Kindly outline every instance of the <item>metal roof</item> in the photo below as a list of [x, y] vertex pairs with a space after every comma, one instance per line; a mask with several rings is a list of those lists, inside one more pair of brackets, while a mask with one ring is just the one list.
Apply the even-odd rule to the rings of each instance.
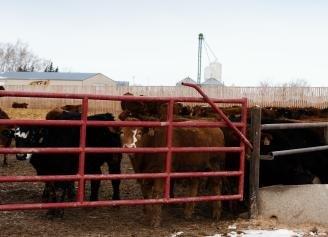
[[203, 85], [222, 85], [224, 84], [220, 81], [214, 78], [210, 78], [201, 83]]
[[176, 85], [181, 85], [182, 82], [184, 82], [196, 84], [196, 80], [195, 82], [192, 78], [189, 77], [187, 77], [183, 79], [176, 83]]
[[4, 79], [8, 80], [12, 79], [13, 80], [67, 80], [82, 81], [94, 76], [98, 74], [99, 73], [76, 73], [56, 72], [0, 72], [0, 79]]

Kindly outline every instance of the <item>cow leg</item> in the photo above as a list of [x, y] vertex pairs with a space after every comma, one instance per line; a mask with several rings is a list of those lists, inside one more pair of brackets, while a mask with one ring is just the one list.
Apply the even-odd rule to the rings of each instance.
[[[53, 203], [57, 202], [56, 189], [54, 182], [49, 182], [45, 184], [48, 185], [49, 195], [48, 202], [55, 202]], [[46, 214], [47, 217], [52, 218], [56, 216], [56, 210], [54, 209], [48, 209], [47, 213]]]
[[[90, 201], [97, 201], [98, 199], [99, 190], [101, 182], [100, 180], [91, 180], [91, 186]], [[97, 165], [96, 167], [94, 166], [89, 165], [85, 166], [89, 168], [86, 173], [89, 174], [102, 174], [100, 166]]]
[[[7, 158], [7, 154], [3, 154], [3, 167], [7, 167], [8, 165]], [[12, 139], [9, 139], [5, 145], [3, 146], [7, 148], [10, 147]], [[1, 147], [3, 147], [2, 145]]]
[[46, 182], [44, 188], [42, 196], [42, 202], [46, 202], [45, 203], [49, 202], [50, 194], [50, 187], [48, 182]]
[[138, 180], [138, 182], [140, 185], [142, 195], [144, 199], [150, 198], [151, 194], [152, 186], [148, 180]]
[[117, 179], [116, 180], [112, 180], [113, 193], [112, 198], [114, 200], [120, 200], [120, 187], [119, 189], [121, 181]]
[[[197, 178], [193, 178], [190, 180], [189, 189], [189, 197], [196, 197], [198, 193], [199, 181], [199, 179]], [[188, 202], [185, 207], [184, 214], [186, 219], [191, 219], [193, 212], [194, 212], [195, 202]]]
[[[138, 180], [138, 181], [140, 185], [142, 194], [144, 199], [150, 199], [152, 195], [153, 180]], [[152, 207], [151, 209], [151, 205], [146, 205], [148, 204], [144, 205], [143, 206], [143, 211], [146, 218], [150, 218]]]
[[170, 197], [173, 198], [174, 198], [174, 190], [175, 180], [171, 179], [170, 182]]
[[[158, 227], [160, 225], [161, 221], [161, 217], [162, 205], [160, 204], [156, 204], [154, 205], [153, 206], [151, 216], [150, 225], [154, 227]], [[164, 184], [163, 179], [155, 179], [154, 182], [153, 188], [153, 192], [152, 196], [155, 200], [156, 199], [162, 198], [163, 192], [163, 186]]]
[[[163, 180], [159, 179], [155, 179], [157, 180], [141, 180], [140, 182], [142, 194], [143, 195], [144, 199], [148, 199], [152, 198], [156, 199], [161, 198], [163, 190]], [[158, 227], [160, 225], [161, 219], [161, 206], [160, 204], [152, 205], [148, 204], [144, 205], [144, 212], [146, 219], [146, 221], [150, 223], [150, 225], [154, 227]]]
[[[114, 179], [116, 180], [112, 180], [112, 186], [113, 190], [112, 199], [115, 200], [120, 200], [120, 186], [121, 180], [119, 179]], [[110, 175], [111, 174], [121, 174], [120, 160], [119, 162], [113, 162], [111, 163], [107, 162], [108, 167]]]
[[90, 201], [96, 201], [98, 200], [98, 196], [100, 185], [100, 180], [91, 180], [91, 188]]
[[[222, 179], [218, 177], [213, 177], [211, 178], [210, 179], [211, 183], [211, 187], [213, 195], [215, 195], [220, 196], [221, 194], [222, 183]], [[212, 212], [212, 218], [216, 220], [219, 220], [221, 216], [221, 201], [217, 200], [219, 201], [213, 201]]]
[[7, 154], [3, 154], [3, 165], [1, 166], [6, 167], [8, 166], [7, 158]]
[[75, 199], [76, 195], [75, 186], [74, 182], [68, 182], [67, 187], [67, 197], [69, 201], [73, 201]]
[[[55, 184], [57, 184], [56, 191], [56, 196], [60, 197], [59, 198], [59, 202], [64, 202], [68, 191], [69, 185], [70, 182], [59, 182]], [[64, 214], [64, 209], [60, 208], [58, 209], [54, 209], [54, 216], [58, 218], [63, 218]]]

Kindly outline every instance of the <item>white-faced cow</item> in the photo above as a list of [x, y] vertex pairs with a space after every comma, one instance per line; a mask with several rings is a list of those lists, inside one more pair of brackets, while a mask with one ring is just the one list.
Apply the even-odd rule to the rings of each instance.
[[[221, 169], [224, 163], [225, 155], [222, 153], [201, 153], [174, 153], [172, 159], [172, 172], [190, 172], [217, 171]], [[175, 128], [173, 134], [172, 145], [175, 147], [220, 147], [224, 146], [224, 137], [222, 132], [219, 128], [214, 129], [206, 128]], [[123, 147], [133, 148], [138, 147], [166, 147], [166, 130], [162, 128], [150, 129], [122, 127], [121, 139]], [[152, 154], [144, 154], [137, 153], [133, 154], [129, 154], [135, 173], [142, 173], [165, 172], [165, 154], [156, 153]], [[163, 194], [164, 179], [145, 179], [139, 181], [144, 199], [155, 198], [160, 198]], [[155, 205], [151, 206], [147, 205], [145, 208], [146, 214], [150, 219], [150, 225], [157, 226], [160, 224], [161, 214], [161, 205]], [[220, 195], [221, 191], [221, 179], [218, 177], [212, 177], [209, 182], [213, 195]], [[189, 190], [187, 196], [198, 196], [199, 178], [189, 178]], [[221, 212], [221, 201], [213, 201], [212, 217], [216, 219], [220, 218]], [[186, 219], [191, 218], [195, 204], [191, 202], [186, 204], [184, 213]]]

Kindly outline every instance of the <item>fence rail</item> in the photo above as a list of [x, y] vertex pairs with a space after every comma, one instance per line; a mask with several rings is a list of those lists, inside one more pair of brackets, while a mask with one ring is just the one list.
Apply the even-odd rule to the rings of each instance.
[[[202, 147], [175, 147], [172, 141], [174, 127], [180, 127], [178, 123], [173, 124], [173, 108], [175, 102], [184, 101], [196, 102], [203, 101], [201, 98], [171, 97], [139, 97], [107, 95], [103, 96], [98, 94], [91, 94], [93, 95], [65, 93], [58, 94], [52, 93], [33, 93], [5, 91], [0, 91], [1, 98], [8, 97], [33, 97], [37, 99], [44, 98], [54, 98], [58, 99], [67, 98], [77, 99], [82, 105], [82, 112], [80, 120], [76, 121], [72, 120], [67, 120], [65, 125], [80, 126], [80, 140], [79, 147], [32, 147], [0, 148], [0, 154], [15, 153], [75, 153], [79, 154], [78, 163], [78, 172], [67, 175], [21, 176], [4, 176], [0, 177], [0, 183], [5, 182], [24, 182], [47, 181], [77, 181], [77, 193], [75, 202], [45, 203], [28, 203], [0, 204], [0, 211], [13, 210], [80, 207], [152, 204], [190, 202], [212, 201], [221, 200], [242, 200], [244, 193], [245, 151], [245, 144], [241, 141], [239, 146], [233, 147], [218, 146]], [[89, 104], [89, 100], [134, 101], [154, 101], [167, 103], [167, 119], [165, 123], [161, 122], [133, 121], [111, 121], [112, 125], [133, 127], [141, 125], [142, 126], [154, 125], [157, 127], [166, 127], [166, 146], [162, 147], [141, 147], [135, 148], [119, 147], [88, 147], [87, 140], [87, 126], [104, 126], [110, 122], [106, 121], [95, 121], [92, 123], [87, 119]], [[162, 173], [141, 173], [130, 174], [126, 173], [120, 174], [110, 174], [106, 175], [98, 174], [85, 174], [86, 156], [87, 153], [166, 153], [166, 155]], [[87, 180], [104, 179], [153, 179], [155, 178], [163, 178], [165, 183], [162, 197], [157, 199], [152, 196], [151, 199], [133, 199], [102, 201], [94, 201], [90, 202], [85, 200], [85, 183]], [[231, 170], [227, 171], [223, 170], [210, 172], [173, 172], [172, 165], [173, 153], [182, 153], [184, 152], [213, 152], [217, 153], [226, 152], [232, 152], [239, 153], [239, 166], [238, 170]], [[200, 196], [170, 197], [171, 183], [171, 179], [176, 178], [210, 177], [223, 176], [239, 177], [238, 191], [233, 194]], [[212, 105], [215, 102], [237, 103], [242, 107], [241, 122], [236, 124], [233, 122], [227, 121], [219, 127], [227, 126], [235, 131], [242, 138], [247, 145], [251, 143], [245, 138], [247, 122], [247, 99], [228, 99], [224, 100], [220, 99], [214, 100], [208, 98], [197, 86], [185, 84], [193, 87], [203, 96], [205, 101]], [[43, 122], [32, 120], [3, 119], [0, 124], [33, 124], [50, 126], [63, 125], [64, 120], [44, 121]], [[189, 126], [198, 127], [199, 122], [204, 126], [204, 122], [198, 121], [189, 122]], [[242, 126], [237, 130], [237, 125]], [[221, 113], [220, 109], [216, 109]]]
[[[227, 99], [245, 97], [248, 99], [250, 107], [257, 105], [261, 107], [285, 107], [300, 108], [305, 107], [328, 108], [328, 87], [302, 87], [298, 88], [284, 87], [238, 87], [204, 86], [203, 89], [209, 97]], [[128, 91], [136, 95], [153, 96], [175, 96], [200, 97], [194, 90], [180, 86], [131, 86], [127, 87], [123, 86], [66, 86], [38, 86], [8, 85], [5, 90], [16, 91], [38, 92], [83, 93], [99, 95], [122, 95]], [[50, 109], [54, 107], [69, 104], [78, 104], [78, 100], [64, 98], [56, 99], [26, 98], [18, 98], [0, 97], [0, 106], [6, 108], [10, 108], [13, 102], [24, 102], [29, 104], [29, 108], [42, 109]], [[105, 112], [109, 109], [113, 112], [120, 112], [120, 106], [118, 102], [112, 101], [90, 101], [90, 111]]]

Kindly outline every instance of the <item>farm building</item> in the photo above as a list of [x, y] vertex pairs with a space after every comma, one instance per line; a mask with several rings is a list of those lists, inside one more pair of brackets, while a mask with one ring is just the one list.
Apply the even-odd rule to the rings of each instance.
[[121, 83], [113, 80], [106, 76], [100, 73], [77, 73], [55, 72], [0, 72], [0, 82], [3, 82], [5, 86], [8, 85], [64, 85], [83, 86], [87, 85], [94, 86], [112, 86], [117, 85]]
[[196, 84], [196, 80], [195, 82], [192, 78], [189, 77], [187, 77], [183, 79], [176, 83], [176, 86], [181, 86], [182, 82], [189, 83], [191, 83]]
[[[206, 79], [203, 83], [202, 81], [201, 85], [208, 86], [224, 86], [224, 85], [221, 81], [214, 78], [210, 78]], [[196, 84], [197, 82], [191, 78], [189, 77], [187, 77], [183, 79], [176, 83], [176, 86], [181, 86], [182, 82]]]
[[203, 83], [202, 81], [201, 85], [208, 86], [224, 86], [224, 84], [220, 81], [214, 78], [210, 78], [206, 79]]

